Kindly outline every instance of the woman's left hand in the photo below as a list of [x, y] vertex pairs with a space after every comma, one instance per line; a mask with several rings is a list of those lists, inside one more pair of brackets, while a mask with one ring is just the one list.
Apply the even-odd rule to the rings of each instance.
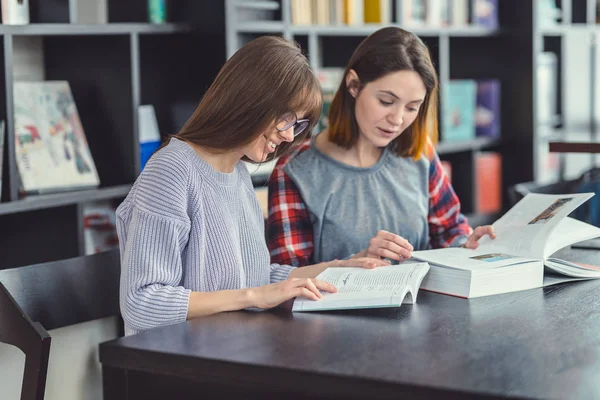
[[486, 225], [484, 226], [477, 227], [469, 237], [463, 247], [471, 249], [476, 249], [479, 245], [478, 240], [487, 234], [490, 238], [494, 239], [497, 238], [492, 225]]

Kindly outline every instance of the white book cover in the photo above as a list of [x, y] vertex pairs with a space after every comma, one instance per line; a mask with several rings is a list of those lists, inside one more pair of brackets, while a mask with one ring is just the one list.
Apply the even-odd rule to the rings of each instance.
[[43, 193], [94, 187], [100, 184], [98, 175], [68, 82], [64, 81], [48, 81], [44, 82], [14, 82], [14, 102], [16, 159], [21, 183], [21, 191], [27, 193]]

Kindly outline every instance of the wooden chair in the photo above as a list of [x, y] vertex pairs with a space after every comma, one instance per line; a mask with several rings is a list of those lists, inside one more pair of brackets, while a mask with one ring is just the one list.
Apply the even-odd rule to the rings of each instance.
[[21, 393], [21, 400], [42, 400], [44, 396], [46, 378], [51, 338], [45, 329], [38, 323], [31, 320], [17, 303], [1, 282], [0, 284], [0, 342], [7, 343], [19, 348], [26, 355]]
[[[26, 362], [21, 399], [43, 399], [50, 343], [50, 338], [46, 331], [110, 316], [120, 316], [119, 302], [120, 252], [116, 249], [92, 255], [16, 268], [0, 270], [0, 341], [15, 345], [26, 354]], [[123, 326], [121, 321], [121, 336], [123, 333]]]

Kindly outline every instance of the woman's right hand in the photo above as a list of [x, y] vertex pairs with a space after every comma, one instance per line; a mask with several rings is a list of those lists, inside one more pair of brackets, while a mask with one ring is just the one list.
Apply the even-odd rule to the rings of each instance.
[[318, 300], [324, 296], [319, 291], [324, 291], [333, 293], [338, 291], [332, 284], [312, 278], [290, 278], [284, 281], [255, 288], [250, 289], [251, 300], [255, 307], [263, 309], [272, 308], [293, 298], [302, 296], [312, 300]]
[[395, 260], [401, 263], [412, 256], [413, 247], [407, 240], [400, 236], [384, 230], [381, 230], [370, 240], [368, 248], [356, 254], [354, 257], [368, 257]]

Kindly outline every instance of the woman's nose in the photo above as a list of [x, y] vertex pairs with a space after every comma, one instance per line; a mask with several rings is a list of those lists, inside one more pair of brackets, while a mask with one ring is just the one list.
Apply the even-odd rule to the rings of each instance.
[[279, 133], [282, 139], [287, 142], [292, 142], [294, 139], [294, 126], [293, 126], [288, 129], [284, 131], [279, 131]]

